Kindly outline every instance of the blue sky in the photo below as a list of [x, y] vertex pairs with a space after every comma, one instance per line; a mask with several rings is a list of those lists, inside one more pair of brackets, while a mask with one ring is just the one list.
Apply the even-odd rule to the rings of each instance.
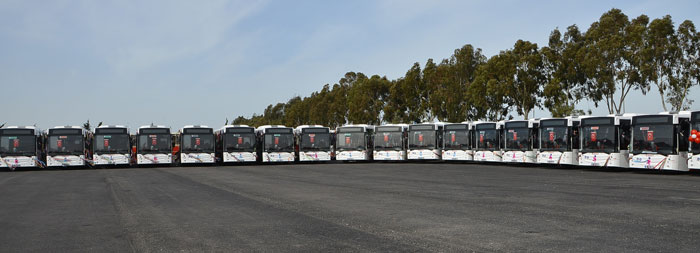
[[[429, 58], [439, 60], [450, 56], [455, 49], [467, 43], [482, 48], [487, 57], [511, 47], [517, 39], [529, 40], [543, 47], [551, 30], [575, 24], [584, 30], [610, 8], [619, 8], [632, 18], [644, 13], [654, 19], [669, 13], [677, 24], [688, 18], [700, 26], [700, 2], [694, 1], [408, 1], [72, 1], [0, 0], [0, 121], [13, 125], [37, 125], [44, 128], [60, 125], [79, 125], [87, 119], [108, 124], [127, 124], [133, 128], [152, 123], [169, 125], [174, 129], [190, 124], [205, 124], [218, 129], [227, 118], [261, 112], [268, 104], [286, 101], [294, 95], [305, 96], [327, 84], [334, 84], [348, 71], [385, 75], [392, 80], [402, 76], [414, 62], [424, 63]], [[646, 97], [636, 92], [626, 102], [627, 112], [654, 113], [661, 111], [658, 94], [651, 91]], [[608, 110], [583, 101], [578, 107], [604, 115]], [[548, 112], [537, 110], [536, 117], [548, 116]], [[700, 89], [696, 88], [689, 95], [697, 98]], [[696, 99], [693, 109], [700, 109], [700, 99]]]

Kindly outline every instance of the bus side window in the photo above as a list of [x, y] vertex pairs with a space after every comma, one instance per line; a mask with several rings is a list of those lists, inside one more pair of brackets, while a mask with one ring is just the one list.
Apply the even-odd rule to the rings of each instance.
[[688, 119], [682, 118], [679, 121], [678, 140], [678, 152], [684, 152], [689, 151], [690, 145], [690, 141], [689, 143], [688, 138], [690, 134], [690, 123]]
[[620, 120], [620, 149], [623, 150], [629, 150], [629, 148], [631, 137], [631, 124], [630, 120]]
[[539, 126], [538, 124], [534, 124], [534, 126], [532, 130], [532, 136], [530, 141], [531, 141], [533, 149], [538, 149], [540, 148], [539, 137]]
[[570, 130], [571, 131], [570, 138], [571, 141], [570, 142], [571, 149], [580, 149], [580, 145], [579, 128], [578, 123], [577, 125], [575, 121], [573, 128], [572, 126]]

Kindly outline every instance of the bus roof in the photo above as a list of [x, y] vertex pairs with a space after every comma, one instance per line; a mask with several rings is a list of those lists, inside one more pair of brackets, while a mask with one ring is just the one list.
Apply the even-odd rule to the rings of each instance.
[[539, 118], [534, 118], [536, 119], [520, 120], [502, 120], [497, 123], [503, 127], [504, 127], [509, 124], [507, 123], [522, 122], [526, 122], [528, 127], [528, 128], [532, 128], [536, 125], [534, 124], [538, 124], [541, 119]]
[[402, 131], [406, 131], [409, 127], [409, 126], [410, 125], [401, 123], [399, 124], [387, 124], [383, 125], [375, 126], [375, 130], [377, 131], [381, 131], [378, 129], [385, 127], [399, 127]]
[[641, 114], [635, 115], [631, 118], [651, 117], [664, 115], [662, 116], [671, 116], [672, 118], [672, 123], [674, 124], [678, 124], [681, 118], [683, 118], [690, 119], [691, 115], [686, 113], [676, 112], [661, 112], [657, 114]]
[[49, 130], [64, 129], [80, 129], [83, 135], [84, 135], [90, 131], [80, 126], [56, 126], [52, 128], [50, 128], [46, 130], [45, 131], [47, 135], [50, 134], [51, 131]]
[[300, 134], [303, 130], [304, 129], [314, 128], [317, 129], [321, 128], [322, 129], [328, 129], [330, 133], [330, 129], [331, 128], [320, 125], [303, 125], [299, 126], [298, 125], [295, 129], [294, 127], [294, 133]]
[[631, 120], [633, 116], [634, 116], [638, 115], [634, 113], [626, 113], [622, 114], [611, 114], [604, 116], [590, 116], [592, 115], [580, 116], [579, 118], [582, 122], [586, 120], [598, 118], [598, 119], [603, 118], [613, 118], [614, 120], [614, 125], [620, 125], [620, 120], [624, 119], [629, 120]]
[[225, 132], [226, 129], [233, 128], [245, 128], [254, 129], [254, 128], [247, 125], [224, 125], [224, 126], [217, 130], [217, 132]]
[[268, 129], [280, 129], [278, 128], [287, 129], [291, 129], [290, 133], [294, 131], [293, 130], [291, 127], [287, 127], [283, 125], [264, 125], [255, 129], [255, 132], [258, 133], [266, 133]]
[[187, 126], [182, 126], [184, 127], [180, 129], [180, 133], [181, 132], [185, 129], [213, 129], [205, 125], [185, 125]]
[[690, 118], [691, 122], [700, 122], [700, 110], [696, 110], [698, 111], [683, 111], [679, 112], [679, 114], [688, 115]]
[[139, 127], [139, 129], [152, 128], [168, 128], [169, 130], [169, 127], [162, 125], [147, 125]]
[[350, 124], [348, 125], [344, 125], [336, 128], [336, 131], [343, 128], [356, 128], [358, 127], [363, 129], [363, 132], [365, 132], [368, 130], [374, 130], [374, 126], [373, 125], [361, 124]]
[[25, 129], [32, 130], [34, 135], [40, 135], [42, 131], [42, 130], [34, 126], [5, 126], [7, 127], [0, 128], [0, 129], [4, 130], [5, 129]]
[[96, 129], [103, 128], [124, 128], [128, 129], [128, 127], [123, 125], [103, 125], [96, 127]]
[[554, 121], [561, 121], [563, 120], [567, 122], [567, 126], [571, 126], [575, 125], [572, 123], [576, 122], [580, 122], [580, 118], [577, 116], [566, 116], [568, 117], [560, 118], [541, 118], [539, 121], [539, 122], [541, 126], [543, 122]]

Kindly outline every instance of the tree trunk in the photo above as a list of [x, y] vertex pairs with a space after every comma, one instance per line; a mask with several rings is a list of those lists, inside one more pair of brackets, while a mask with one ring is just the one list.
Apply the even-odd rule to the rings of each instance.
[[667, 107], [665, 103], [665, 99], [663, 91], [659, 88], [659, 90], [661, 98], [662, 107], [664, 111], [664, 112], [668, 111]]

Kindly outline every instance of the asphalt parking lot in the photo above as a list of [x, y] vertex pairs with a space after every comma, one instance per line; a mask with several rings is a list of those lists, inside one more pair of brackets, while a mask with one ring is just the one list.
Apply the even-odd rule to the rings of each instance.
[[304, 251], [572, 251], [653, 251], [698, 252], [700, 248], [700, 177], [696, 174], [667, 174], [614, 171], [464, 164], [418, 163], [358, 163], [354, 164], [298, 164], [263, 166], [191, 167], [79, 170], [25, 171], [0, 173], [0, 252], [27, 251], [138, 251]]

